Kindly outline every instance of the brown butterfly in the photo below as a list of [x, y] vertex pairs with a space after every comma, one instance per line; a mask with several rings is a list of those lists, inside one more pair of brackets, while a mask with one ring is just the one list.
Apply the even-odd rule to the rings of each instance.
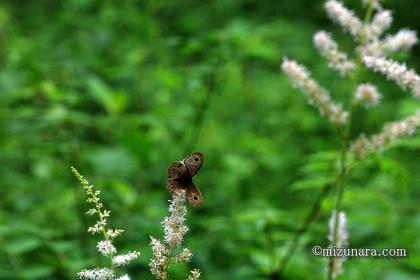
[[173, 195], [180, 190], [185, 190], [187, 198], [191, 204], [191, 205], [196, 206], [201, 205], [202, 201], [202, 195], [200, 191], [197, 186], [193, 183], [192, 179], [197, 173], [201, 167], [204, 159], [202, 153], [198, 152], [193, 152], [182, 160], [173, 162], [168, 169], [168, 178], [167, 185], [169, 192]]

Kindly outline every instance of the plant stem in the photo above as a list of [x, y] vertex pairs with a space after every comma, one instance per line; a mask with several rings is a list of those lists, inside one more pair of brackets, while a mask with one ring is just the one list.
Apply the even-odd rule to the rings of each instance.
[[[346, 182], [347, 172], [345, 171], [348, 152], [349, 140], [350, 135], [351, 131], [352, 120], [354, 108], [354, 93], [358, 85], [359, 79], [359, 70], [361, 67], [361, 55], [357, 53], [355, 74], [351, 76], [353, 84], [352, 90], [349, 95], [348, 110], [349, 114], [348, 116], [348, 120], [345, 131], [341, 136], [342, 141], [341, 154], [340, 163], [341, 161], [341, 173], [339, 173], [343, 175], [339, 177], [342, 179], [338, 182], [338, 186], [335, 207], [335, 213], [333, 231], [333, 236], [332, 245], [338, 247], [338, 240], [339, 238], [338, 233], [340, 213], [342, 208], [342, 202], [345, 189]], [[373, 13], [373, 2], [371, 1], [368, 6], [365, 14], [362, 33], [360, 36], [360, 45], [363, 46], [365, 45], [367, 40], [365, 32]], [[331, 257], [329, 261], [328, 272], [328, 280], [334, 279], [334, 274], [337, 257]]]
[[206, 95], [200, 103], [201, 104], [197, 104], [195, 116], [192, 122], [192, 131], [191, 136], [189, 140], [186, 145], [185, 152], [186, 154], [190, 153], [196, 144], [199, 138], [207, 112], [208, 114], [212, 97], [216, 94], [216, 90], [220, 79], [218, 72], [218, 68], [217, 64], [213, 73], [209, 75], [207, 85]]
[[[99, 217], [102, 223], [103, 220], [104, 222], [104, 215], [101, 211], [101, 206], [100, 206], [98, 201], [95, 200], [95, 206], [97, 210]], [[111, 269], [112, 273], [115, 273], [115, 265], [113, 259], [113, 254], [111, 251], [108, 255], [109, 259], [110, 257]], [[103, 226], [101, 231], [103, 235], [103, 236], [106, 241], [111, 241], [106, 233], [106, 228], [104, 227]]]
[[318, 215], [322, 201], [327, 195], [335, 184], [329, 182], [324, 185], [316, 200], [313, 205], [304, 222], [300, 229], [297, 231], [294, 237], [287, 248], [286, 253], [282, 259], [280, 263], [280, 268], [278, 273], [280, 277], [283, 273], [287, 265], [298, 246], [300, 239], [308, 230], [310, 226], [315, 220]]
[[[340, 181], [343, 174], [341, 171], [338, 176], [332, 181], [326, 183], [323, 187], [317, 198], [313, 204], [310, 211], [306, 217], [304, 222], [300, 229], [296, 232], [294, 237], [290, 243], [287, 249], [285, 254], [280, 263], [278, 271], [271, 274], [271, 279], [281, 279], [287, 265], [298, 247], [301, 237], [308, 231], [310, 227], [316, 219], [320, 210], [321, 204], [324, 199], [338, 182]], [[345, 168], [345, 174], [349, 173], [351, 169], [356, 165], [354, 161]]]

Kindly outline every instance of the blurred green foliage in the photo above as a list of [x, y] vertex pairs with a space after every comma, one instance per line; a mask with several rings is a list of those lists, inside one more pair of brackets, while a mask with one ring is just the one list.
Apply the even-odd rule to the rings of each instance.
[[[286, 246], [300, 225], [324, 182], [334, 176], [336, 169], [336, 152], [340, 145], [335, 132], [291, 85], [279, 71], [279, 64], [283, 56], [293, 57], [310, 68], [315, 78], [333, 92], [334, 98], [343, 101], [348, 93], [348, 83], [331, 71], [311, 46], [313, 32], [321, 28], [332, 32], [343, 50], [351, 51], [354, 46], [350, 37], [328, 21], [322, 7], [323, 1], [252, 1], [248, 0], [214, 1], [115, 1], [82, 0], [0, 1], [0, 279], [75, 279], [77, 271], [101, 264], [104, 260], [95, 250], [96, 239], [85, 231], [93, 221], [85, 217], [86, 205], [83, 191], [71, 174], [69, 166], [73, 165], [103, 192], [103, 201], [112, 212], [111, 225], [127, 230], [117, 244], [121, 251], [140, 250], [143, 256], [128, 268], [134, 279], [151, 279], [147, 265], [151, 255], [149, 235], [162, 236], [161, 221], [167, 212], [166, 169], [171, 162], [194, 150], [203, 151], [206, 160], [196, 180], [203, 194], [204, 202], [200, 208], [190, 208], [188, 215], [189, 233], [185, 242], [195, 254], [191, 265], [202, 270], [204, 279], [273, 279]], [[339, 279], [419, 279], [420, 273], [419, 159], [420, 141], [418, 136], [394, 145], [393, 149], [366, 162], [349, 177], [343, 206], [348, 215], [351, 247], [386, 247], [407, 248], [411, 257], [405, 259], [351, 259], [344, 264], [345, 274]], [[407, 92], [402, 92], [394, 84], [366, 71], [366, 77], [375, 81], [384, 97], [380, 106], [368, 111], [360, 109], [356, 113], [354, 137], [362, 131], [369, 133], [377, 132], [384, 122], [399, 119], [413, 112], [419, 106]], [[332, 196], [322, 204], [321, 213], [286, 270], [286, 279], [324, 279], [326, 260], [310, 254], [313, 245], [327, 246], [327, 221], [333, 204]], [[388, 0], [385, 5], [394, 11], [393, 33], [403, 26], [420, 31], [419, 8], [417, 0]], [[420, 69], [420, 50], [417, 46], [411, 54], [399, 53], [395, 58], [408, 59], [408, 66]], [[184, 279], [190, 268], [181, 265], [172, 267], [173, 279]], [[344, 1], [360, 12], [359, 1]]]

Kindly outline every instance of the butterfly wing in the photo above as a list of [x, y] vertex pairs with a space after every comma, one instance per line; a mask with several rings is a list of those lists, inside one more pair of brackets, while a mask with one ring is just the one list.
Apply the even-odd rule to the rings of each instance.
[[201, 167], [203, 163], [204, 157], [203, 159], [203, 154], [199, 152], [193, 152], [193, 153], [186, 157], [183, 161], [191, 177], [195, 176]]
[[187, 198], [191, 205], [196, 206], [197, 206], [201, 205], [202, 201], [202, 195], [200, 191], [197, 186], [193, 183], [191, 182], [188, 186], [186, 190], [186, 194]]
[[167, 187], [169, 191], [172, 195], [175, 195], [179, 190], [183, 188], [182, 184], [178, 181], [175, 179], [168, 179], [167, 183]]
[[181, 161], [176, 161], [171, 164], [168, 169], [168, 177], [167, 186], [170, 193], [174, 195], [181, 190], [186, 190], [186, 196], [191, 205], [196, 206], [201, 205], [202, 201], [202, 195], [198, 187], [194, 185], [192, 181], [192, 177], [196, 175], [201, 166], [203, 162], [203, 155], [199, 152], [194, 152], [185, 158]]
[[169, 166], [168, 171], [168, 176], [167, 187], [170, 193], [173, 195], [175, 194], [177, 190], [184, 189], [185, 189], [183, 182], [187, 178], [189, 177], [188, 171], [185, 165], [182, 161], [175, 161]]
[[188, 171], [186, 166], [183, 161], [174, 161], [169, 167], [167, 172], [168, 176], [168, 179], [177, 179], [186, 178], [188, 175]]

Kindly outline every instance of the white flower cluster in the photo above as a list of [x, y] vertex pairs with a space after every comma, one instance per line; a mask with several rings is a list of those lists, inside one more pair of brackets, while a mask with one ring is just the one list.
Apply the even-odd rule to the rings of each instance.
[[382, 8], [381, 3], [380, 5], [381, 0], [362, 0], [362, 4], [366, 7], [367, 6], [372, 5], [372, 7], [378, 10], [381, 10]]
[[407, 50], [417, 43], [418, 41], [416, 32], [407, 29], [403, 29], [393, 35], [389, 35], [383, 39], [380, 38], [383, 33], [391, 26], [393, 19], [390, 11], [382, 9], [379, 4], [379, 1], [365, 1], [373, 5], [377, 12], [374, 16], [372, 20], [368, 25], [364, 26], [361, 20], [356, 16], [354, 12], [345, 7], [340, 1], [334, 0], [330, 0], [325, 3], [325, 8], [330, 18], [335, 22], [341, 25], [344, 30], [350, 32], [357, 41], [362, 41], [361, 38], [364, 38], [363, 45], [358, 48], [363, 55], [368, 55], [383, 56], [388, 53], [400, 50]]
[[[153, 256], [149, 264], [151, 272], [155, 277], [156, 279], [163, 280], [168, 278], [167, 268], [171, 263], [190, 262], [193, 253], [187, 248], [183, 248], [181, 252], [175, 255], [173, 250], [180, 249], [184, 236], [189, 230], [185, 222], [185, 217], [187, 210], [185, 204], [185, 191], [180, 191], [173, 195], [173, 199], [170, 202], [169, 208], [170, 216], [164, 218], [162, 223], [164, 230], [164, 242], [152, 237], [150, 245], [152, 246]], [[192, 270], [189, 279], [195, 280], [199, 278], [200, 274], [199, 270]]]
[[151, 237], [151, 242], [150, 244], [152, 248], [153, 253], [153, 257], [151, 260], [149, 264], [151, 271], [151, 272], [156, 278], [157, 279], [167, 279], [168, 277], [167, 267], [169, 266], [169, 258], [166, 256], [170, 253], [169, 252], [160, 240]]
[[329, 61], [329, 66], [339, 72], [341, 76], [351, 73], [355, 68], [355, 63], [347, 58], [347, 54], [339, 51], [337, 44], [326, 31], [318, 31], [314, 36], [314, 44], [322, 56]]
[[[336, 211], [334, 209], [329, 220], [329, 233], [328, 238], [331, 243], [331, 246], [334, 245], [338, 248], [345, 248], [348, 244], [348, 237], [349, 237], [347, 229], [347, 221], [345, 213], [341, 211], [338, 216], [338, 221], [336, 226]], [[342, 274], [343, 268], [342, 270], [342, 265], [345, 260], [345, 257], [335, 257], [330, 259], [332, 268], [332, 275], [334, 280], [338, 275]], [[333, 245], [334, 239], [335, 225], [337, 228], [337, 240]]]
[[395, 52], [401, 50], [407, 50], [413, 47], [414, 45], [418, 43], [417, 33], [414, 31], [406, 29], [402, 29], [395, 34], [393, 35], [389, 35], [384, 39], [383, 44], [383, 49], [387, 52]]
[[[339, 214], [338, 220], [337, 241], [335, 244], [338, 248], [344, 247], [348, 245], [348, 241], [347, 222], [345, 213], [341, 211]], [[334, 209], [329, 220], [329, 229], [328, 240], [332, 243], [334, 240], [334, 232], [335, 228], [334, 228], [336, 217], [336, 212]]]
[[199, 278], [201, 274], [201, 272], [197, 269], [193, 269], [191, 272], [190, 276], [186, 279], [189, 280], [195, 280], [199, 279]]
[[405, 136], [409, 136], [415, 133], [417, 129], [420, 125], [420, 109], [416, 113], [402, 120], [391, 123], [385, 125], [381, 132], [370, 137], [369, 139], [363, 134], [360, 136], [351, 144], [350, 149], [356, 159], [362, 159], [370, 153], [382, 149], [389, 143]]
[[[340, 51], [338, 45], [326, 31], [320, 31], [315, 34], [313, 40], [315, 46], [321, 55], [328, 60], [330, 67], [338, 71], [341, 77], [348, 75], [356, 85], [360, 80], [358, 68], [364, 66], [382, 74], [399, 85], [404, 90], [409, 88], [414, 97], [420, 97], [420, 76], [413, 70], [407, 68], [405, 64], [399, 63], [387, 58], [387, 55], [400, 50], [408, 50], [418, 43], [417, 33], [407, 29], [403, 29], [394, 34], [384, 35], [391, 26], [393, 19], [391, 11], [383, 9], [379, 0], [363, 0], [364, 5], [368, 7], [364, 22], [351, 10], [346, 7], [338, 0], [326, 0], [324, 7], [329, 17], [346, 32], [350, 33], [358, 45], [355, 54], [356, 58], [352, 59], [350, 55]], [[334, 124], [343, 126], [351, 124], [351, 120], [347, 122], [348, 114], [341, 105], [333, 102], [328, 91], [321, 87], [311, 76], [307, 69], [293, 60], [285, 58], [282, 63], [281, 68], [293, 85], [303, 91], [311, 104], [318, 108], [319, 112]], [[414, 133], [420, 125], [420, 110], [413, 115], [400, 121], [385, 125], [380, 133], [367, 138], [363, 133], [350, 144], [350, 149], [355, 159], [361, 159], [373, 152], [380, 150], [392, 141]], [[353, 93], [352, 100], [349, 105], [349, 111], [353, 111], [353, 105], [361, 105], [368, 108], [377, 105], [382, 97], [374, 85], [365, 82], [358, 85]], [[348, 237], [346, 226], [346, 215], [342, 212], [338, 213], [334, 211], [329, 221], [329, 227], [330, 231], [328, 237], [332, 245], [342, 247], [347, 245]], [[342, 264], [345, 258], [330, 258], [329, 276], [335, 279], [342, 271]], [[347, 139], [350, 126], [348, 130], [342, 133], [343, 139]]]
[[[327, 0], [324, 6], [327, 13], [332, 20], [340, 25], [344, 30], [350, 32], [359, 44], [358, 55], [365, 66], [383, 74], [389, 79], [394, 81], [404, 90], [409, 88], [415, 98], [420, 98], [420, 76], [413, 70], [407, 68], [405, 64], [399, 63], [385, 57], [388, 53], [409, 49], [418, 42], [416, 32], [407, 29], [403, 29], [393, 35], [389, 35], [381, 39], [382, 34], [391, 26], [393, 20], [391, 11], [382, 9], [379, 0], [367, 0], [363, 3], [374, 9], [376, 13], [371, 21], [365, 24], [356, 16], [354, 12], [346, 7], [339, 0]], [[295, 86], [305, 92], [311, 104], [318, 108], [321, 114], [327, 117], [333, 124], [342, 125], [347, 123], [348, 113], [342, 109], [342, 106], [331, 101], [330, 94], [311, 78], [307, 69], [294, 61], [286, 58], [282, 64], [282, 69]], [[330, 34], [324, 31], [319, 31], [314, 36], [314, 44], [322, 56], [329, 61], [329, 66], [339, 72], [341, 76], [352, 74], [356, 67], [355, 63], [346, 53], [339, 51], [338, 45], [332, 38]], [[359, 104], [369, 107], [379, 104], [381, 96], [374, 86], [369, 84], [362, 84], [356, 90], [354, 99]]]
[[110, 269], [106, 268], [94, 268], [96, 269], [86, 270], [82, 270], [82, 271], [78, 273], [78, 275], [80, 279], [93, 280], [130, 280], [130, 277], [126, 274], [117, 278], [115, 278], [115, 274]]
[[408, 87], [416, 98], [420, 97], [420, 78], [414, 70], [407, 68], [405, 64], [399, 63], [385, 57], [390, 53], [402, 50], [408, 50], [418, 43], [417, 33], [414, 31], [406, 29], [402, 29], [395, 34], [386, 36], [384, 39], [380, 38], [384, 31], [389, 28], [392, 22], [392, 17], [391, 12], [377, 7], [377, 12], [370, 24], [365, 31], [365, 36], [366, 40], [363, 45], [358, 48], [364, 64], [367, 67], [383, 74], [389, 79], [394, 81], [404, 90]]
[[412, 48], [418, 41], [418, 39], [415, 31], [412, 31], [407, 29], [403, 29], [393, 35], [387, 35], [384, 39], [374, 38], [368, 38], [369, 40], [366, 44], [358, 48], [362, 56], [374, 56], [381, 57], [396, 51], [403, 50], [408, 50]]
[[190, 261], [192, 257], [192, 253], [190, 249], [186, 248], [184, 248], [180, 253], [173, 258], [173, 259], [175, 263], [188, 262]]
[[376, 13], [374, 17], [371, 22], [366, 28], [365, 33], [366, 31], [366, 37], [371, 40], [377, 38], [379, 38], [383, 33], [386, 30], [391, 26], [393, 20], [392, 16], [391, 11], [387, 10], [383, 10]]
[[97, 243], [97, 248], [100, 253], [104, 256], [108, 256], [116, 253], [116, 247], [113, 245], [111, 240], [102, 240]]
[[378, 104], [381, 97], [381, 96], [375, 86], [371, 84], [367, 83], [363, 84], [361, 84], [358, 86], [354, 95], [354, 99], [358, 102], [362, 104], [366, 107], [370, 107], [374, 106]]
[[109, 238], [113, 239], [117, 237], [123, 233], [125, 231], [121, 229], [108, 229], [106, 233], [106, 234]]
[[361, 33], [363, 28], [363, 24], [361, 20], [355, 16], [354, 12], [345, 7], [341, 2], [334, 0], [330, 0], [325, 3], [324, 7], [327, 13], [332, 20], [340, 25], [346, 31], [352, 34], [354, 38], [358, 39]]
[[186, 207], [184, 201], [185, 197], [183, 194], [174, 196], [172, 201], [169, 207], [169, 212], [172, 214], [168, 217], [166, 217], [162, 223], [164, 228], [164, 241], [172, 247], [176, 247], [180, 246], [184, 236], [188, 231], [188, 227], [185, 224]]
[[97, 268], [93, 269], [87, 270], [82, 270], [82, 271], [78, 273], [78, 275], [80, 279], [95, 280], [105, 280], [114, 279], [115, 275], [114, 274], [110, 269], [106, 268]]
[[113, 256], [113, 262], [115, 266], [124, 266], [128, 264], [133, 260], [139, 257], [140, 253], [136, 251], [135, 251], [125, 254]]
[[303, 66], [298, 64], [296, 61], [285, 58], [283, 61], [282, 66], [283, 71], [293, 83], [294, 86], [302, 90], [307, 96], [310, 104], [318, 108], [320, 114], [324, 116], [333, 123], [337, 125], [343, 125], [347, 122], [348, 113], [342, 109], [341, 105], [337, 104], [332, 101], [328, 91], [320, 87], [316, 81], [311, 78], [309, 73], [307, 69]]
[[[92, 203], [93, 207], [86, 212], [87, 215], [98, 215], [98, 221], [87, 230], [93, 234], [98, 234], [102, 233], [104, 240], [99, 241], [96, 246], [98, 251], [103, 255], [111, 259], [112, 267], [115, 267], [126, 265], [138, 257], [140, 253], [136, 251], [121, 255], [113, 256], [118, 252], [112, 241], [124, 231], [120, 229], [107, 229], [107, 220], [111, 212], [103, 208], [103, 206], [100, 200], [100, 191], [93, 188], [88, 182], [76, 169], [72, 167], [73, 172], [82, 185], [87, 195], [87, 202]], [[111, 269], [107, 268], [95, 268], [88, 270], [84, 270], [78, 273], [79, 278], [84, 279], [89, 279], [93, 280], [98, 279], [115, 279], [115, 273], [114, 268]], [[124, 275], [116, 279], [122, 280], [129, 280], [129, 275]]]
[[407, 87], [410, 88], [414, 97], [419, 98], [420, 96], [420, 78], [418, 74], [412, 69], [408, 69], [405, 64], [398, 63], [390, 59], [387, 59], [383, 57], [369, 56], [363, 56], [363, 62], [367, 67], [372, 69], [376, 72], [382, 73], [390, 80], [395, 81], [404, 91]]
[[371, 145], [368, 138], [363, 133], [359, 135], [357, 139], [352, 142], [350, 146], [350, 150], [355, 158], [358, 159], [362, 159], [367, 156], [370, 150], [370, 147]]

